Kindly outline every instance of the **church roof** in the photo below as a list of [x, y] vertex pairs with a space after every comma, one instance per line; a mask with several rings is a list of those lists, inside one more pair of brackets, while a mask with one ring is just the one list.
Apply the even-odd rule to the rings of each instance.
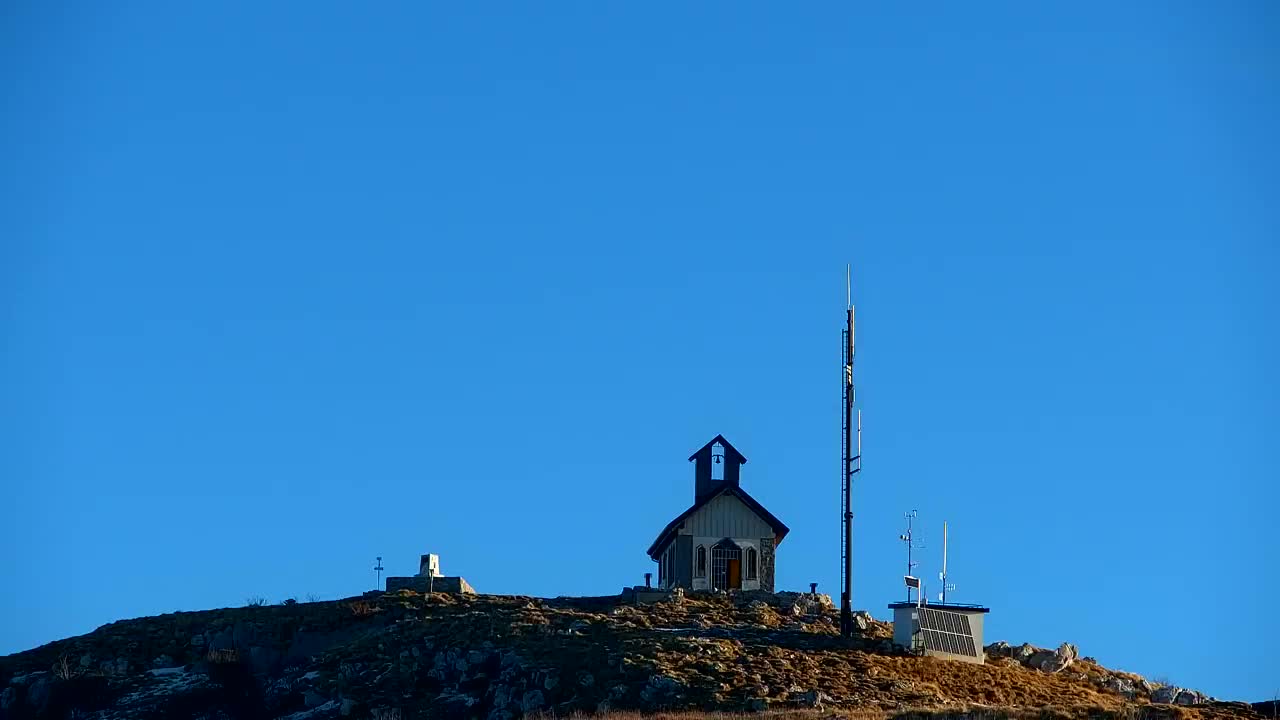
[[[775, 534], [775, 542], [780, 544], [789, 531], [788, 527], [749, 494], [740, 487], [725, 483], [716, 490], [695, 503], [666, 526], [657, 537], [646, 553], [655, 561], [678, 531], [683, 522], [721, 495], [731, 495], [738, 498], [753, 512], [770, 526]], [[732, 449], [724, 439], [717, 436], [727, 452]]]
[[723, 437], [723, 435], [718, 434], [701, 448], [693, 453], [687, 460], [692, 461], [702, 452], [714, 444], [718, 443], [724, 448], [727, 459], [734, 459], [739, 464], [746, 464], [747, 459]]

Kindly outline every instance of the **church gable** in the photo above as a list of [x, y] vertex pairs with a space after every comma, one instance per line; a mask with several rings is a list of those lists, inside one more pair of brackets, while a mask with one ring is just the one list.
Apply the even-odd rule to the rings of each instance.
[[680, 533], [701, 537], [762, 538], [774, 536], [774, 531], [768, 522], [755, 512], [734, 493], [722, 493], [713, 498], [686, 520]]
[[788, 527], [741, 487], [740, 468], [747, 460], [722, 436], [718, 435], [689, 458], [695, 465], [695, 491], [694, 504], [667, 524], [646, 552], [658, 565], [659, 588], [678, 587], [695, 590], [774, 590], [775, 548], [789, 532]]

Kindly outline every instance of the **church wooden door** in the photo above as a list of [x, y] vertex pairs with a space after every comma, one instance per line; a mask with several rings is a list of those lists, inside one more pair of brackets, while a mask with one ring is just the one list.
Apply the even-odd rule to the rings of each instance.
[[736, 558], [728, 560], [727, 569], [728, 580], [727, 584], [729, 589], [741, 589], [740, 560]]

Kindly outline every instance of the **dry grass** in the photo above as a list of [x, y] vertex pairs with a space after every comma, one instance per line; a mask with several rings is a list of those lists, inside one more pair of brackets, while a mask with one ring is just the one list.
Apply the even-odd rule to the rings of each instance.
[[[1005, 658], [981, 665], [905, 656], [892, 648], [890, 625], [876, 621], [853, 642], [840, 639], [834, 610], [799, 615], [784, 605], [763, 607], [746, 598], [690, 594], [684, 602], [638, 606], [611, 598], [535, 598], [508, 596], [462, 596], [400, 592], [316, 603], [180, 613], [109, 624], [92, 633], [0, 659], [0, 688], [19, 672], [46, 671], [94, 675], [93, 665], [81, 668], [76, 658], [127, 658], [131, 668], [149, 668], [155, 657], [169, 656], [178, 664], [206, 662], [219, 673], [247, 663], [247, 648], [266, 642], [289, 643], [300, 628], [347, 638], [307, 663], [306, 669], [320, 672], [321, 685], [354, 694], [363, 707], [393, 706], [407, 719], [432, 709], [439, 690], [424, 687], [423, 678], [436, 667], [453, 674], [441, 682], [451, 688], [463, 676], [451, 663], [474, 651], [495, 663], [510, 653], [522, 661], [521, 680], [541, 684], [549, 672], [561, 678], [555, 689], [544, 688], [547, 706], [581, 708], [720, 708], [720, 712], [690, 710], [643, 713], [617, 710], [587, 717], [629, 720], [1015, 720], [1263, 720], [1245, 706], [1205, 705], [1188, 708], [1152, 704], [1144, 691], [1131, 700], [1105, 688], [1108, 678], [1140, 679], [1083, 660], [1057, 675], [1031, 670]], [[206, 649], [216, 635], [228, 638], [242, 623], [253, 639], [238, 651]], [[679, 684], [679, 695], [655, 699], [642, 696], [651, 677], [659, 675]], [[833, 699], [821, 709], [804, 709], [796, 697], [817, 689]], [[395, 720], [395, 709], [381, 709], [381, 720]], [[769, 709], [756, 713], [743, 712], [762, 703]], [[592, 676], [591, 684], [576, 684], [583, 673]]]
[[382, 611], [380, 607], [372, 603], [362, 600], [351, 601], [347, 606], [354, 617], [367, 617]]
[[78, 667], [72, 663], [68, 655], [62, 654], [58, 659], [54, 666], [54, 673], [57, 678], [65, 681], [71, 679], [76, 676]]
[[[1051, 707], [1041, 708], [934, 708], [922, 707], [891, 711], [876, 708], [840, 709], [836, 708], [772, 710], [757, 712], [709, 712], [689, 711], [645, 713], [634, 711], [612, 711], [590, 715], [580, 713], [567, 716], [571, 720], [1065, 720], [1082, 717], [1113, 720], [1168, 720], [1180, 717], [1179, 712], [1169, 713], [1163, 709], [1157, 712], [1147, 712], [1133, 708], [1112, 713], [1094, 711], [1083, 714], [1064, 708]], [[550, 720], [554, 716], [544, 714], [532, 716], [541, 720]]]
[[840, 711], [826, 710], [787, 710], [752, 712], [710, 712], [688, 711], [662, 711], [650, 713], [644, 713], [636, 711], [610, 711], [593, 715], [578, 713], [559, 717], [544, 713], [529, 716], [538, 720], [611, 720], [820, 720], [887, 720], [888, 716], [883, 711], [875, 709]]
[[206, 655], [206, 659], [210, 664], [219, 665], [232, 665], [240, 662], [240, 653], [235, 649], [220, 649], [216, 650], [210, 650]]

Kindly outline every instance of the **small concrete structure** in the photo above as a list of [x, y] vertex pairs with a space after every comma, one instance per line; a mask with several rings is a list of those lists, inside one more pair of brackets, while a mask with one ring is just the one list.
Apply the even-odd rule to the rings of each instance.
[[620, 595], [624, 602], [635, 604], [648, 604], [667, 600], [672, 594], [671, 592], [647, 586], [636, 586], [632, 587], [624, 587]]
[[419, 576], [436, 577], [442, 577], [440, 570], [439, 555], [435, 554], [423, 554], [420, 559], [420, 567]]
[[424, 593], [430, 592], [473, 595], [477, 594], [465, 579], [460, 577], [444, 577], [415, 576], [411, 577], [388, 577], [386, 583], [386, 592], [394, 592], [400, 590], [409, 590]]
[[424, 593], [433, 592], [456, 594], [478, 594], [461, 576], [448, 577], [441, 575], [439, 556], [435, 554], [423, 554], [420, 558], [420, 569], [417, 575], [410, 577], [388, 577], [386, 581], [386, 592], [394, 592], [400, 590], [407, 590]]
[[[943, 603], [931, 603], [919, 606], [914, 602], [898, 602], [888, 606], [894, 613], [894, 643], [918, 654], [978, 664], [984, 663], [983, 642], [984, 615], [990, 612], [990, 608], [974, 605]], [[936, 629], [920, 627], [920, 610], [934, 610], [957, 614], [964, 617], [960, 628], [952, 627]], [[934, 645], [925, 634], [931, 630], [935, 637], [943, 636], [945, 648], [948, 637], [961, 638], [967, 636], [971, 637], [974, 654], [950, 652]], [[966, 624], [969, 632], [965, 633], [962, 628]]]

